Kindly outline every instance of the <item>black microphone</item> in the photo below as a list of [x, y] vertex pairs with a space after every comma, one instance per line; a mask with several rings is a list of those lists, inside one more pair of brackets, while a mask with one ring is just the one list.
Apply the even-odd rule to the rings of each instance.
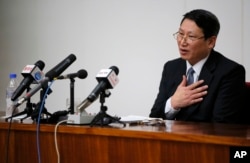
[[48, 72], [44, 75], [49, 78], [50, 81], [57, 77], [67, 68], [76, 60], [76, 56], [74, 54], [70, 54], [70, 55], [58, 64]]
[[62, 75], [56, 78], [57, 80], [62, 79], [72, 79], [76, 77], [80, 78], [81, 79], [85, 79], [86, 78], [88, 74], [86, 70], [82, 69], [80, 70], [79, 71], [75, 73], [71, 73], [66, 75]]
[[89, 106], [92, 102], [96, 100], [101, 92], [106, 90], [107, 89], [113, 88], [116, 86], [119, 81], [118, 77], [117, 76], [119, 72], [119, 70], [116, 66], [112, 66], [108, 69], [102, 69], [96, 76], [96, 78], [99, 83], [85, 100], [78, 105], [78, 109], [81, 110], [82, 110]]
[[33, 65], [26, 65], [23, 70], [21, 74], [22, 74], [24, 78], [21, 82], [17, 88], [14, 92], [11, 98], [12, 101], [15, 101], [24, 91], [26, 89], [30, 86], [31, 83], [35, 81], [36, 83], [40, 81], [44, 76], [44, 73], [43, 75], [42, 71], [45, 66], [44, 62], [40, 60]]
[[74, 54], [70, 54], [70, 55], [53, 68], [48, 72], [45, 74], [45, 78], [41, 80], [38, 84], [38, 85], [33, 88], [28, 92], [17, 102], [16, 106], [22, 105], [21, 104], [32, 96], [39, 90], [42, 88], [46, 88], [49, 81], [51, 81], [58, 76], [66, 69], [76, 60], [76, 56]]

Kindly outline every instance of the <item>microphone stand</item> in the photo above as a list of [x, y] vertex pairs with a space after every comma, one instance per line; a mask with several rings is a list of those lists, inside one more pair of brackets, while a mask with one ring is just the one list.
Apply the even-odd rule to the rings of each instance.
[[[53, 116], [52, 115], [52, 114], [48, 112], [46, 108], [45, 107], [44, 108], [45, 102], [42, 108], [41, 107], [43, 98], [45, 94], [45, 90], [47, 89], [42, 89], [40, 92], [40, 102], [37, 103], [34, 110], [31, 115], [32, 120], [37, 121], [38, 119], [39, 113], [41, 108], [42, 110], [41, 114], [42, 113], [44, 113], [46, 116], [47, 114], [46, 118], [42, 118], [42, 115], [40, 121], [42, 123], [44, 122], [48, 122], [49, 119], [48, 116]], [[48, 94], [49, 95], [52, 91], [53, 90], [49, 89]], [[47, 98], [47, 94], [46, 97], [44, 98]]]
[[66, 123], [73, 124], [79, 124], [84, 125], [88, 124], [89, 125], [94, 118], [96, 116], [88, 114], [85, 110], [84, 110], [79, 113], [75, 114], [74, 111], [74, 84], [75, 80], [72, 78], [70, 78], [71, 83], [70, 84], [70, 105], [68, 109], [70, 111], [66, 112], [71, 114], [68, 115], [68, 120], [70, 120]]
[[70, 78], [70, 82], [71, 80], [70, 85], [70, 108], [69, 106], [68, 110], [58, 111], [54, 112], [47, 121], [49, 123], [57, 123], [58, 121], [61, 117], [65, 117], [69, 112], [72, 116], [74, 113], [74, 86], [75, 80], [72, 78]]
[[68, 109], [70, 114], [74, 114], [74, 86], [75, 80], [72, 78], [70, 78], [70, 105], [69, 109]]
[[[19, 120], [21, 121], [21, 122], [25, 119], [31, 116], [31, 115], [33, 111], [32, 107], [33, 109], [33, 103], [30, 102], [30, 99], [28, 99], [26, 103], [26, 108], [21, 112], [6, 118], [6, 121], [11, 118], [19, 116], [25, 114], [27, 114], [27, 116], [26, 116]], [[29, 92], [30, 88], [29, 86], [27, 89], [27, 92]]]
[[20, 120], [22, 123], [23, 121], [23, 120], [31, 116], [31, 115], [33, 111], [33, 109], [32, 109], [34, 104], [30, 102], [30, 99], [28, 99], [26, 103], [26, 107], [23, 112], [23, 113], [27, 113], [27, 115], [21, 119]]
[[107, 114], [106, 112], [108, 108], [104, 105], [105, 101], [105, 98], [110, 96], [112, 94], [107, 90], [105, 90], [100, 93], [100, 104], [101, 102], [100, 112], [96, 115], [92, 121], [91, 120], [90, 126], [96, 125], [100, 124], [98, 125], [104, 126], [102, 125], [107, 125], [111, 123], [116, 122], [123, 124], [125, 128], [125, 123], [121, 122], [119, 117], [113, 117]]

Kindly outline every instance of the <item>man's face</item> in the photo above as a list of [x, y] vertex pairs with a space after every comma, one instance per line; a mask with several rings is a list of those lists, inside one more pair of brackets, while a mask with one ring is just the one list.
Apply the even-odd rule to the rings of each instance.
[[215, 45], [216, 37], [214, 36], [205, 40], [204, 35], [202, 29], [197, 26], [195, 22], [189, 19], [185, 19], [180, 26], [179, 31], [178, 38], [177, 36], [177, 41], [181, 58], [185, 59], [185, 60], [189, 61], [190, 64], [193, 65], [202, 59], [208, 56], [211, 50], [214, 46]]

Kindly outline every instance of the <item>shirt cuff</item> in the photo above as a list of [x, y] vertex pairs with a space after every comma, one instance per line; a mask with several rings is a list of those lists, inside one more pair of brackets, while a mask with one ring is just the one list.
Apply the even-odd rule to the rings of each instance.
[[165, 109], [166, 118], [169, 119], [173, 119], [175, 116], [181, 109], [174, 109], [171, 105], [171, 97], [167, 100], [166, 104]]

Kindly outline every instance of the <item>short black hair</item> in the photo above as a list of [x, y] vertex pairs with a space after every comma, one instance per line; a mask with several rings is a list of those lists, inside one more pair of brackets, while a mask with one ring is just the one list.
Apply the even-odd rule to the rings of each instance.
[[190, 11], [183, 15], [184, 16], [182, 20], [181, 19], [181, 24], [185, 19], [189, 19], [194, 21], [197, 25], [200, 29], [201, 28], [204, 34], [204, 38], [206, 39], [212, 36], [217, 36], [219, 32], [220, 28], [220, 24], [218, 19], [214, 14], [209, 11], [202, 9], [197, 9]]

